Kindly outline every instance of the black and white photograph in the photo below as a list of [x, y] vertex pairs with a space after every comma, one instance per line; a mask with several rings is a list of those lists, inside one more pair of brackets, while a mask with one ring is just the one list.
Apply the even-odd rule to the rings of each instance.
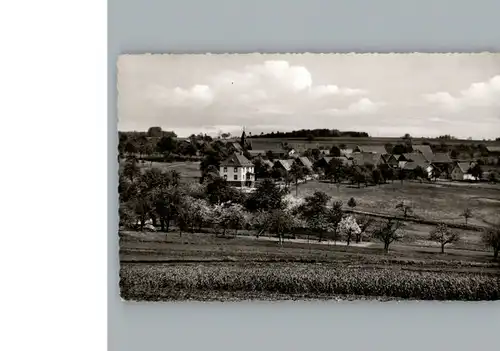
[[356, 300], [442, 300], [483, 301], [500, 299], [500, 53], [411, 54], [138, 54], [122, 55], [117, 59], [119, 198], [120, 298], [135, 301]]

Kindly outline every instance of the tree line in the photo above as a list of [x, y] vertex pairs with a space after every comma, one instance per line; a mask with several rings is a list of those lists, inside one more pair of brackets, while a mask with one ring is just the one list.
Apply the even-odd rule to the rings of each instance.
[[[391, 244], [402, 239], [404, 235], [404, 221], [397, 218], [377, 219], [368, 216], [347, 214], [343, 209], [343, 203], [319, 191], [302, 199], [292, 196], [288, 188], [279, 187], [272, 179], [264, 179], [251, 194], [246, 194], [230, 186], [228, 182], [217, 175], [207, 176], [203, 183], [183, 183], [180, 174], [174, 170], [164, 171], [156, 168], [140, 169], [136, 159], [131, 157], [120, 170], [119, 179], [120, 213], [120, 228], [131, 230], [158, 230], [168, 235], [174, 225], [180, 236], [184, 232], [200, 232], [208, 230], [217, 236], [236, 235], [239, 230], [251, 231], [257, 236], [267, 233], [278, 237], [279, 242], [282, 246], [286, 236], [304, 233], [321, 241], [326, 239], [336, 241], [344, 240], [348, 246], [353, 242], [360, 242], [369, 237], [384, 243], [384, 251], [388, 252]], [[445, 245], [457, 241], [459, 237], [446, 226], [440, 226], [431, 233], [432, 240], [442, 243], [442, 252]], [[485, 231], [484, 239], [494, 250], [495, 259], [498, 255], [500, 229]], [[355, 200], [351, 199], [348, 206], [354, 207]], [[402, 209], [406, 213], [410, 210]]]

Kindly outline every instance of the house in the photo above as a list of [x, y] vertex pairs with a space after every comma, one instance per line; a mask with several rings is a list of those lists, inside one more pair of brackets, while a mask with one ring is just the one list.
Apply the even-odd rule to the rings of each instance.
[[495, 164], [500, 164], [500, 146], [486, 146], [486, 149], [488, 153], [488, 163]]
[[280, 148], [276, 148], [274, 149], [266, 150], [266, 155], [271, 154], [272, 158], [275, 159], [283, 158], [287, 156], [289, 152], [287, 150]]
[[453, 165], [453, 161], [450, 157], [448, 153], [435, 153], [433, 158], [431, 162], [431, 164], [441, 172], [444, 173], [448, 173], [448, 172]]
[[330, 154], [330, 150], [328, 149], [320, 149], [320, 155], [327, 156], [331, 155]]
[[380, 164], [383, 164], [384, 161], [382, 159], [381, 154], [368, 152], [354, 152], [348, 159], [352, 160], [352, 164], [358, 166], [363, 166], [369, 164], [376, 166]]
[[452, 180], [462, 181], [465, 180], [477, 180], [479, 179], [475, 177], [470, 174], [470, 170], [474, 167], [475, 163], [473, 162], [456, 162], [455, 166], [453, 167], [451, 172], [450, 175]]
[[290, 171], [292, 163], [292, 161], [291, 160], [287, 160], [279, 159], [280, 160], [276, 160], [272, 168], [281, 169], [287, 172]]
[[428, 145], [412, 145], [412, 148], [414, 152], [417, 152], [422, 154], [428, 162], [431, 162], [434, 157], [434, 154], [430, 146]]
[[340, 149], [340, 152], [341, 156], [349, 156], [353, 153], [353, 149], [347, 148], [345, 149]]
[[500, 146], [486, 146], [486, 149], [489, 155], [489, 156], [493, 156], [498, 157], [500, 156]]
[[371, 153], [383, 155], [381, 154], [388, 154], [384, 145], [358, 145], [353, 149], [353, 153]]
[[301, 166], [307, 168], [311, 173], [313, 170], [313, 165], [309, 158], [305, 157], [297, 157], [294, 162], [296, 162]]
[[243, 152], [243, 149], [241, 145], [237, 142], [231, 142], [227, 144], [227, 146], [230, 152], [234, 152], [236, 153]]
[[402, 155], [403, 157], [401, 158], [400, 156], [400, 161], [413, 162], [417, 162], [417, 164], [422, 165], [429, 162], [423, 154], [419, 152], [415, 152], [411, 153], [406, 153]]
[[433, 177], [433, 171], [434, 167], [428, 162], [407, 161], [406, 161], [402, 168], [401, 168], [403, 172], [409, 173], [413, 173], [418, 167], [420, 167], [424, 170], [426, 174], [429, 179]]
[[399, 160], [402, 156], [404, 159], [404, 156], [396, 154], [392, 154], [394, 155], [390, 155], [390, 157], [386, 160], [386, 164], [393, 168], [397, 168], [400, 166], [399, 161]]
[[340, 161], [341, 161], [344, 166], [348, 167], [352, 165], [352, 161], [347, 158], [342, 156], [336, 157], [331, 157], [325, 156], [318, 160], [316, 164], [320, 168], [326, 169], [332, 159], [336, 159]]
[[233, 153], [232, 155], [221, 163], [219, 172], [220, 176], [229, 182], [233, 186], [237, 187], [241, 187], [248, 186], [253, 187], [255, 183], [255, 179], [254, 166], [252, 162], [248, 160], [245, 156], [240, 153]]

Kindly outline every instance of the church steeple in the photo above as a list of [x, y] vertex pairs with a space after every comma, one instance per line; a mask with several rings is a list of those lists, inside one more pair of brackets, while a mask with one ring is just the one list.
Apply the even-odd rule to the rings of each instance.
[[246, 147], [246, 138], [245, 127], [242, 128], [242, 133], [240, 143], [242, 148], [245, 149]]

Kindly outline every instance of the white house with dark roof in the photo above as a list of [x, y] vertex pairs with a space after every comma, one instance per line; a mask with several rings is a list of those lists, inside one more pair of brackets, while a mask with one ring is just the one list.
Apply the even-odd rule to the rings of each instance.
[[220, 176], [226, 180], [232, 185], [238, 187], [244, 187], [246, 186], [253, 187], [255, 183], [255, 179], [254, 166], [252, 162], [248, 160], [245, 156], [239, 153], [234, 153], [220, 164]]

